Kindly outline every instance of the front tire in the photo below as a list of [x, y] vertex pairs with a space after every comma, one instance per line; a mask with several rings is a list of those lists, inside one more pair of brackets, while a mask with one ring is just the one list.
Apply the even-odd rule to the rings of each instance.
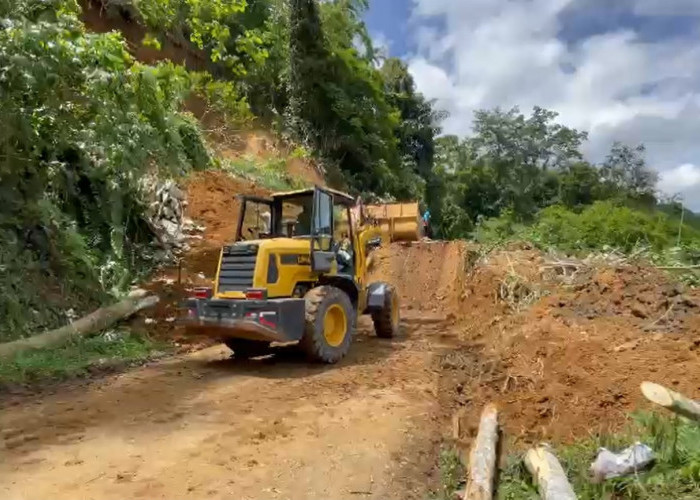
[[386, 284], [386, 288], [385, 301], [383, 307], [379, 310], [375, 311], [371, 314], [375, 328], [376, 335], [381, 338], [392, 338], [399, 334], [400, 320], [400, 310], [398, 293], [392, 285]]
[[308, 357], [314, 361], [326, 363], [335, 363], [344, 357], [349, 350], [355, 327], [355, 312], [350, 299], [346, 293], [339, 289], [331, 286], [320, 286], [310, 290], [305, 296], [305, 330], [299, 345]]

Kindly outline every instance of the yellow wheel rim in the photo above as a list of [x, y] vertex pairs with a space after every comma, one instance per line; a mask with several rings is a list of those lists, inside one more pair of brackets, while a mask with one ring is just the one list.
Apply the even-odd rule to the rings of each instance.
[[333, 347], [341, 345], [346, 336], [347, 328], [347, 317], [344, 309], [339, 304], [332, 304], [326, 311], [324, 318], [324, 336], [328, 344]]
[[399, 313], [399, 303], [397, 295], [394, 293], [391, 294], [391, 316], [393, 325], [398, 325], [400, 320]]

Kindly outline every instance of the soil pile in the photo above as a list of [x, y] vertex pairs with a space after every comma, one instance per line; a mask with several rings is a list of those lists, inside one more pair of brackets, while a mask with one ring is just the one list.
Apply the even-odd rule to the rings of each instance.
[[464, 291], [467, 305], [462, 321], [464, 327], [461, 348], [442, 357], [438, 363], [441, 370], [439, 397], [446, 414], [460, 407], [465, 408], [468, 421], [477, 424], [479, 411], [490, 400], [501, 406], [506, 433], [523, 444], [542, 440], [569, 441], [592, 432], [615, 430], [625, 423], [627, 412], [640, 407], [648, 408], [638, 388], [642, 381], [651, 380], [696, 397], [700, 394], [700, 385], [689, 375], [700, 371], [700, 297], [697, 292], [686, 292], [656, 269], [637, 265], [609, 268], [570, 264], [564, 268], [551, 265], [543, 255], [529, 249], [493, 254], [482, 260], [466, 279]]
[[403, 308], [440, 314], [453, 317], [459, 311], [461, 303], [464, 299], [462, 292], [468, 253], [466, 242], [425, 241], [393, 244], [377, 249], [373, 255], [373, 265], [370, 275], [370, 281], [385, 281], [396, 286], [401, 296]]

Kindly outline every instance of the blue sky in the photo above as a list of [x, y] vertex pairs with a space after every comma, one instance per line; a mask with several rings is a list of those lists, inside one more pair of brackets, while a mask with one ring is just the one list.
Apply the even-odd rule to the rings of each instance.
[[376, 43], [386, 47], [390, 55], [405, 59], [420, 91], [450, 113], [443, 126], [445, 132], [464, 136], [470, 133], [474, 109], [519, 106], [524, 112], [537, 105], [560, 112], [560, 122], [590, 132], [586, 153], [591, 161], [601, 161], [614, 140], [635, 144], [641, 142], [647, 145], [649, 163], [660, 172], [660, 189], [667, 194], [679, 194], [696, 210], [700, 209], [700, 0], [371, 0], [365, 20]]

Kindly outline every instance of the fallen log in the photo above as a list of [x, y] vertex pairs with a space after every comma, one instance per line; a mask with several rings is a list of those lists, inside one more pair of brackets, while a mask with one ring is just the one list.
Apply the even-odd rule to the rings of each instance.
[[8, 343], [0, 344], [0, 357], [11, 356], [24, 351], [43, 348], [62, 342], [73, 336], [84, 336], [107, 328], [118, 321], [126, 318], [143, 309], [153, 306], [159, 301], [159, 297], [154, 295], [146, 296], [146, 291], [140, 290], [131, 293], [129, 297], [115, 304], [98, 309], [84, 317], [63, 327], [23, 339], [16, 340]]
[[641, 390], [643, 394], [648, 400], [669, 410], [675, 413], [696, 421], [700, 421], [700, 403], [672, 390], [658, 384], [650, 382], [643, 382], [641, 385]]
[[467, 487], [464, 496], [464, 500], [491, 500], [493, 496], [498, 438], [498, 412], [495, 405], [489, 404], [484, 409], [481, 416], [478, 433], [470, 454]]
[[541, 444], [537, 448], [531, 449], [527, 452], [524, 460], [526, 467], [533, 477], [534, 483], [537, 485], [540, 496], [543, 500], [576, 500], [577, 498], [572, 488], [560, 463], [547, 444]]

